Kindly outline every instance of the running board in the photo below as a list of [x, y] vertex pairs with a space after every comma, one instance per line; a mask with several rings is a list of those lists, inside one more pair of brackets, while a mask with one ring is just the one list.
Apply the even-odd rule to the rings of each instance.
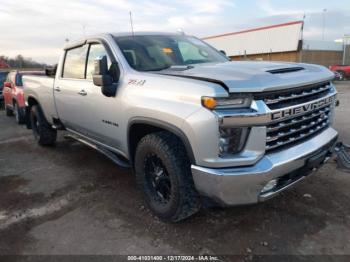
[[92, 148], [103, 154], [116, 164], [121, 167], [127, 169], [131, 167], [129, 163], [128, 162], [123, 160], [116, 154], [106, 149], [101, 146], [95, 144], [80, 137], [68, 134], [64, 136], [67, 139], [71, 139], [75, 140]]
[[338, 142], [335, 147], [334, 150], [337, 156], [336, 160], [337, 162], [337, 168], [341, 170], [346, 172], [350, 172], [350, 146], [348, 145], [343, 144], [342, 142]]

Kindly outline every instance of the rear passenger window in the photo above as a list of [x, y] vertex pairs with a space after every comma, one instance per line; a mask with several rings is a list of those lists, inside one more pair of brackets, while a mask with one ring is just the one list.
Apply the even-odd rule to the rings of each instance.
[[87, 46], [81, 46], [83, 47], [78, 47], [73, 49], [67, 50], [65, 58], [65, 61], [63, 71], [63, 78], [67, 78], [84, 79], [85, 77], [85, 66], [87, 51]]

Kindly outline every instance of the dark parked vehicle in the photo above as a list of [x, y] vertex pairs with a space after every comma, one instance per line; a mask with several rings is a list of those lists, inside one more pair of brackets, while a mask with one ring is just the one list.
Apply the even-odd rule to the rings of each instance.
[[4, 83], [8, 74], [8, 72], [6, 71], [0, 71], [0, 104], [4, 103], [3, 102], [3, 91]]

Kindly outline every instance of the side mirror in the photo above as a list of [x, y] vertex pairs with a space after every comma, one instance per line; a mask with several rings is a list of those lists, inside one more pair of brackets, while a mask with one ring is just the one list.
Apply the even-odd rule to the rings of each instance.
[[12, 88], [12, 86], [10, 82], [4, 82], [4, 87], [11, 88]]
[[109, 73], [108, 68], [107, 56], [103, 56], [100, 58], [95, 59], [94, 64], [94, 69], [93, 82], [96, 86], [100, 86], [101, 87], [101, 91], [104, 95], [108, 97], [115, 96], [116, 92], [117, 85], [114, 83], [113, 78]]
[[224, 50], [220, 50], [220, 51], [223, 55], [227, 56], [226, 52]]

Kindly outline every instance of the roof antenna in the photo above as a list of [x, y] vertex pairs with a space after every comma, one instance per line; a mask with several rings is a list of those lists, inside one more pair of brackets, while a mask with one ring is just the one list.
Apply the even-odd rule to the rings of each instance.
[[130, 22], [132, 34], [133, 37], [134, 35], [133, 20], [132, 19], [132, 13], [133, 12], [129, 11]]

